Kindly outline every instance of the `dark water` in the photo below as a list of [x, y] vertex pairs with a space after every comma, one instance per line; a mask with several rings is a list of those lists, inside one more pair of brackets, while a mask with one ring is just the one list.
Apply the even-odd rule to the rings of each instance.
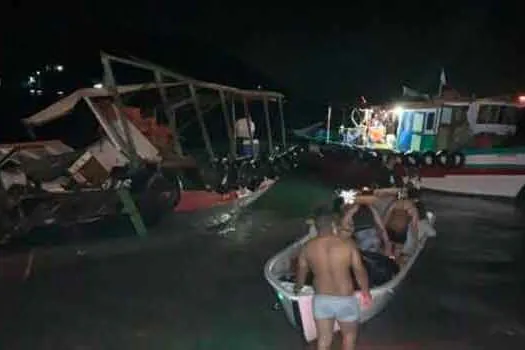
[[[272, 309], [276, 298], [263, 279], [262, 266], [269, 257], [305, 232], [304, 217], [311, 209], [329, 198], [330, 189], [305, 181], [290, 181], [279, 185], [261, 199], [239, 221], [236, 232], [221, 238], [211, 233], [173, 227], [174, 234], [180, 235], [180, 239], [156, 250], [84, 262], [59, 268], [51, 272], [37, 272], [24, 284], [5, 284], [0, 287], [0, 349], [294, 349], [305, 348], [300, 336], [287, 322], [283, 313]], [[438, 216], [438, 237], [428, 246], [386, 310], [363, 327], [359, 341], [361, 349], [525, 349], [525, 280], [523, 269], [525, 258], [525, 224], [509, 205], [473, 199], [432, 196], [426, 199]]]

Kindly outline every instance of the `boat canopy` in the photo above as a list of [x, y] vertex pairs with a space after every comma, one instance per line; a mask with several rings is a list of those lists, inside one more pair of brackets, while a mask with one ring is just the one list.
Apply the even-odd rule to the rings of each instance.
[[[21, 120], [26, 126], [36, 127], [41, 126], [65, 116], [68, 113], [73, 110], [78, 103], [85, 98], [100, 97], [110, 97], [114, 94], [106, 88], [84, 88], [76, 91], [52, 104], [46, 108], [29, 117]], [[156, 83], [148, 83], [146, 84], [138, 84], [118, 86], [118, 93], [123, 94], [159, 88]], [[165, 83], [163, 87], [169, 87], [179, 85], [178, 83]]]
[[[61, 99], [42, 110], [26, 118], [21, 120], [26, 126], [35, 127], [41, 126], [60, 118], [71, 112], [78, 103], [85, 98], [110, 97], [114, 96], [114, 92], [107, 88], [82, 88]], [[253, 99], [260, 99], [267, 98], [271, 100], [278, 98], [284, 98], [283, 94], [269, 91], [249, 90], [245, 90], [218, 84], [199, 81], [188, 79], [188, 80], [176, 82], [159, 84], [154, 82], [143, 84], [139, 84], [121, 85], [117, 87], [118, 94], [125, 94], [162, 88], [169, 88], [184, 85], [194, 84], [196, 86], [213, 90], [220, 91], [230, 92], [240, 97], [244, 96]], [[175, 109], [191, 102], [191, 98], [174, 104], [171, 108]]]

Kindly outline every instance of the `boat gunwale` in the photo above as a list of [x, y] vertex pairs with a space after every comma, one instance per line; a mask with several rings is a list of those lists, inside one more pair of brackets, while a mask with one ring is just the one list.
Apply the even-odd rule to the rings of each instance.
[[[272, 257], [265, 265], [264, 272], [266, 279], [275, 290], [288, 299], [293, 301], [297, 301], [302, 297], [314, 295], [313, 288], [307, 291], [302, 291], [298, 294], [289, 291], [284, 287], [282, 286], [282, 282], [277, 279], [272, 272], [273, 266], [288, 253], [299, 245], [303, 244], [317, 234], [315, 227], [310, 226], [310, 232], [309, 233], [285, 248]], [[395, 277], [382, 285], [370, 289], [371, 296], [378, 295], [382, 295], [386, 293], [392, 293], [399, 284], [404, 278], [415, 262], [423, 249], [429, 236], [426, 234], [418, 240], [418, 244], [416, 249], [407, 262], [402, 267]], [[434, 222], [428, 222], [433, 227]], [[420, 221], [429, 220], [426, 218], [419, 221]], [[360, 293], [360, 291], [356, 291], [356, 293]]]

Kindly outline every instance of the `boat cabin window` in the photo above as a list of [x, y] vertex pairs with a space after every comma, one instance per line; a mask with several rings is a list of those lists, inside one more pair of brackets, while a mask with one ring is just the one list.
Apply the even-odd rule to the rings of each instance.
[[434, 131], [436, 122], [436, 116], [435, 112], [428, 112], [426, 116], [425, 127], [425, 131], [429, 132]]
[[499, 123], [503, 124], [516, 125], [517, 123], [518, 110], [516, 107], [508, 106], [501, 106], [500, 111], [499, 119]]
[[452, 109], [452, 120], [454, 124], [461, 124], [467, 121], [468, 106], [454, 106]]
[[485, 105], [480, 105], [479, 108], [477, 123], [480, 124], [493, 124], [514, 125], [516, 124], [517, 114], [517, 108], [513, 106], [486, 105]]

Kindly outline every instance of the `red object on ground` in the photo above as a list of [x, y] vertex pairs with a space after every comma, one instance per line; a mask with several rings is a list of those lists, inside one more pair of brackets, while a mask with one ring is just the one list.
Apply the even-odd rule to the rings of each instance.
[[179, 203], [175, 208], [175, 212], [189, 212], [209, 208], [218, 205], [233, 201], [233, 200], [237, 199], [237, 195], [234, 191], [223, 195], [215, 192], [201, 191], [183, 191], [181, 195], [181, 199]]

